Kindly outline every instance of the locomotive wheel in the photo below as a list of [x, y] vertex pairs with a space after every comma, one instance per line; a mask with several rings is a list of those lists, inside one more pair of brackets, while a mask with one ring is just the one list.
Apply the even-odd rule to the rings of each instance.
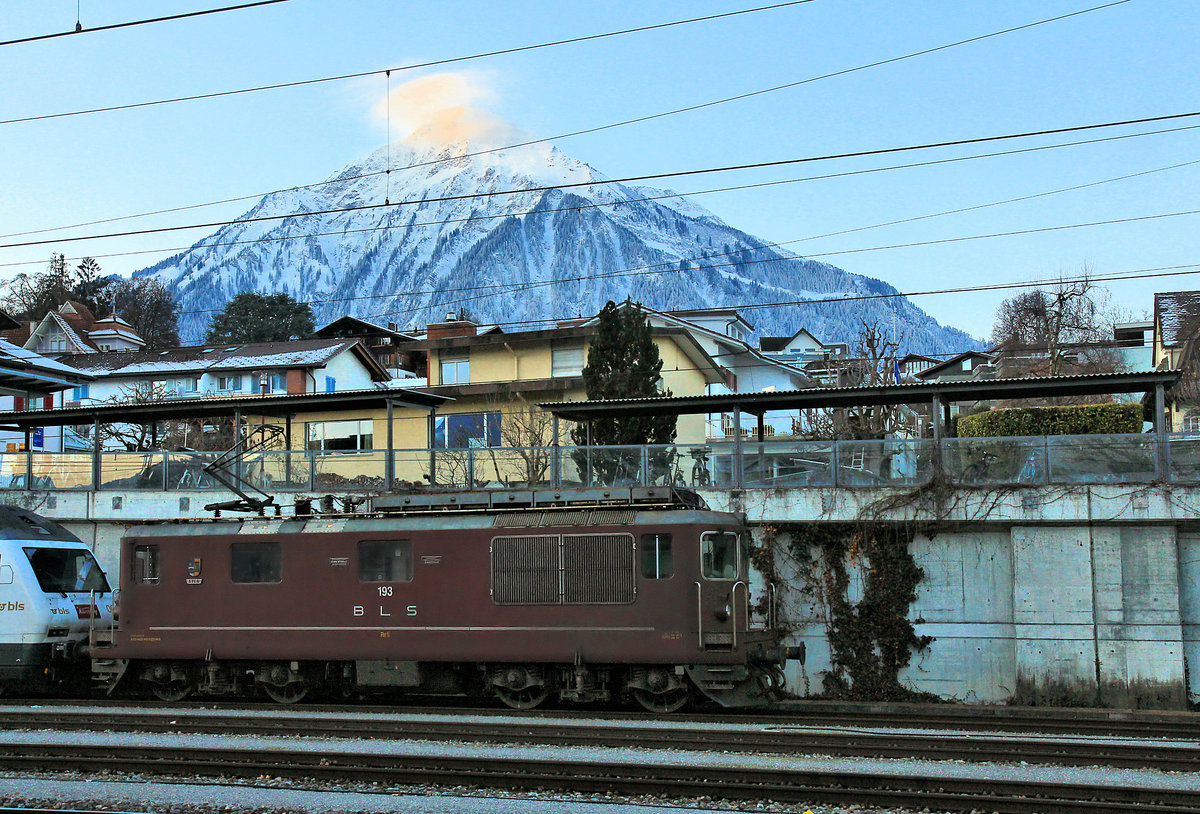
[[504, 704], [513, 709], [524, 710], [534, 709], [542, 704], [548, 696], [548, 689], [543, 685], [531, 685], [524, 688], [516, 690], [500, 687], [494, 688], [497, 694]]
[[149, 685], [152, 693], [160, 700], [167, 702], [175, 702], [183, 700], [191, 694], [193, 690], [191, 683], [185, 680], [177, 680], [164, 683], [152, 683]]
[[296, 681], [280, 686], [267, 683], [262, 683], [262, 688], [271, 699], [281, 704], [291, 704], [299, 702], [307, 696], [311, 686], [306, 681]]
[[661, 693], [657, 693], [641, 688], [635, 687], [631, 689], [631, 693], [640, 706], [651, 713], [673, 713], [683, 708], [687, 703], [690, 697], [690, 693], [688, 687], [678, 687]]

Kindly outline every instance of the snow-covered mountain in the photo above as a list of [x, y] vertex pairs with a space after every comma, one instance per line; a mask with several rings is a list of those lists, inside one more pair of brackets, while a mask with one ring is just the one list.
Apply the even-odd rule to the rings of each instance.
[[[447, 312], [465, 309], [478, 321], [504, 323], [516, 331], [531, 321], [596, 313], [606, 300], [634, 299], [660, 311], [897, 293], [888, 284], [790, 254], [727, 224], [692, 201], [667, 191], [609, 183], [597, 170], [546, 145], [532, 145], [473, 154], [466, 143], [419, 149], [398, 142], [335, 174], [324, 184], [269, 194], [241, 218], [176, 255], [136, 274], [155, 276], [176, 293], [184, 312], [221, 308], [234, 295], [243, 291], [284, 292], [312, 304], [318, 326], [346, 313], [407, 328], [442, 320]], [[788, 336], [803, 327], [825, 342], [853, 341], [862, 319], [903, 331], [907, 351], [932, 353], [965, 350], [978, 344], [965, 333], [940, 325], [905, 298], [891, 298], [746, 309], [742, 311], [761, 335]], [[179, 329], [185, 341], [201, 341], [209, 315], [185, 314]]]

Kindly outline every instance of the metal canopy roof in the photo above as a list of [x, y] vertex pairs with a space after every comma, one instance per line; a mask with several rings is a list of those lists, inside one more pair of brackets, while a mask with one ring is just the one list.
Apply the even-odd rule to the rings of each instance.
[[147, 423], [158, 420], [221, 417], [237, 414], [281, 416], [301, 412], [339, 412], [356, 409], [382, 408], [389, 404], [433, 410], [452, 398], [401, 388], [365, 390], [211, 398], [172, 399], [146, 404], [109, 404], [0, 413], [0, 425], [18, 428], [88, 424], [97, 421], [101, 423]]
[[563, 419], [584, 422], [592, 419], [660, 414], [687, 415], [735, 410], [757, 416], [773, 410], [815, 409], [875, 405], [927, 403], [937, 398], [944, 403], [1002, 398], [1011, 399], [1059, 397], [1116, 393], [1147, 393], [1161, 385], [1168, 388], [1180, 379], [1181, 371], [1165, 371], [1028, 378], [932, 382], [878, 386], [833, 388], [823, 387], [786, 391], [724, 394], [720, 395], [541, 403], [540, 407]]

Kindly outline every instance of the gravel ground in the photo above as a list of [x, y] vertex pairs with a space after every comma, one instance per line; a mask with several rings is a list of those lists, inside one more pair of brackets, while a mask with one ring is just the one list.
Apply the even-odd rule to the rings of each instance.
[[160, 812], [164, 814], [278, 814], [330, 812], [353, 814], [372, 812], [401, 812], [405, 814], [558, 814], [566, 811], [584, 814], [663, 814], [664, 810], [680, 814], [720, 811], [759, 812], [766, 814], [917, 814], [914, 810], [812, 804], [808, 806], [752, 802], [735, 806], [704, 799], [666, 801], [652, 798], [626, 798], [615, 795], [537, 795], [449, 788], [360, 786], [352, 784], [333, 786], [274, 778], [203, 785], [187, 779], [168, 780], [110, 773], [94, 776], [71, 774], [0, 774], [0, 806]]

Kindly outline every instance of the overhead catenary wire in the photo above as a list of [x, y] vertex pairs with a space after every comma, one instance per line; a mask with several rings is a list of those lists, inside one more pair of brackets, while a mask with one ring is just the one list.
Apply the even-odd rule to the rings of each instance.
[[[905, 299], [915, 297], [1038, 288], [1087, 282], [1098, 283], [1126, 280], [1138, 280], [1175, 277], [1200, 274], [1200, 262], [1177, 265], [1097, 274], [1061, 275], [1057, 277], [936, 289], [868, 293], [781, 301], [730, 303], [713, 305], [708, 308], [744, 311], [780, 307], [799, 307], [809, 305], [829, 304], [888, 299]], [[574, 317], [556, 317], [543, 319], [487, 323], [502, 328], [544, 325], [552, 325]], [[456, 304], [452, 302], [438, 305]]]
[[[1108, 8], [1131, 1], [1123, 0], [1065, 14], [953, 42], [796, 81], [652, 114], [503, 146], [473, 151], [455, 157], [419, 162], [396, 170], [413, 169], [452, 160], [457, 160], [566, 139], [645, 122], [743, 100], [910, 59]], [[0, 235], [0, 239], [78, 228], [249, 200], [281, 192], [316, 188], [330, 184], [362, 179], [378, 175], [380, 170], [352, 176], [340, 176], [329, 180], [201, 203], [96, 220], [63, 226]], [[389, 82], [391, 69], [387, 70]], [[14, 123], [1, 121], [0, 124]]]
[[490, 190], [383, 204], [365, 204], [275, 215], [266, 215], [190, 224], [0, 244], [0, 249], [18, 248], [61, 243], [135, 236], [272, 221], [277, 221], [322, 215], [331, 215], [375, 209], [486, 198], [589, 187], [606, 186], [683, 177], [770, 168], [884, 155], [1088, 131], [1108, 128], [1179, 120], [1200, 117], [1200, 110], [1191, 112], [987, 136], [796, 158], [630, 176], [501, 190]]
[[76, 28], [61, 32], [23, 37], [0, 42], [0, 47], [46, 40], [69, 36], [107, 31], [163, 22], [179, 20], [288, 2], [290, 0], [256, 0], [252, 2], [248, 2], [235, 5], [201, 10], [98, 26], [84, 27], [78, 20]]
[[[740, 259], [733, 263], [712, 263], [715, 258], [742, 254], [747, 251], [760, 251], [817, 239], [862, 231], [1012, 203], [1076, 190], [1129, 179], [1199, 163], [1198, 160], [1153, 169], [1088, 183], [961, 208], [915, 216], [908, 218], [774, 243], [764, 243], [727, 252], [707, 253], [660, 263], [649, 264], [592, 275], [585, 275], [526, 283], [511, 283], [479, 284], [461, 288], [443, 288], [408, 291], [396, 291], [388, 293], [318, 300], [323, 304], [392, 299], [402, 296], [408, 297], [496, 289], [490, 296], [501, 296], [537, 288], [613, 277], [676, 273], [683, 273], [678, 267], [679, 262], [703, 262], [707, 264], [686, 269], [687, 272], [707, 271], [730, 266], [801, 260], [820, 255], [809, 254], [802, 257], [778, 257], [755, 260]], [[1101, 221], [1053, 227], [1036, 227], [1026, 231], [1031, 232], [1102, 225]], [[946, 240], [955, 241], [1005, 236], [1013, 233], [995, 233], [986, 235], [969, 236]], [[221, 309], [200, 309], [181, 312], [188, 314], [213, 313]], [[548, 213], [580, 207], [566, 207], [556, 210], [538, 210]], [[889, 247], [875, 247], [871, 249], [854, 249], [847, 252], [884, 249]], [[1159, 217], [1163, 215], [1151, 216], [1140, 216], [1132, 220]], [[1178, 216], [1186, 213], [1167, 213], [1167, 216]], [[385, 310], [376, 315], [384, 315], [393, 313]], [[600, 206], [609, 204], [590, 204], [587, 206]], [[657, 197], [677, 197], [673, 194]], [[377, 226], [369, 230], [351, 230], [356, 231], [373, 231]], [[263, 239], [255, 239], [247, 242], [258, 242]], [[421, 224], [407, 224], [410, 228]], [[963, 160], [967, 157], [960, 157], [952, 160]], [[470, 299], [479, 299], [483, 297], [475, 296]]]
[[[177, 103], [194, 101], [334, 82], [380, 75], [386, 70], [401, 72], [440, 66], [567, 45], [744, 15], [811, 3], [816, 0], [790, 0], [780, 3], [618, 30], [484, 52], [381, 69], [342, 74], [295, 81], [275, 83], [230, 90], [212, 92], [48, 114], [43, 114], [0, 120], [0, 125], [6, 125], [142, 108]], [[1117, 5], [1133, 0], [1119, 0], [1106, 5]]]
[[[738, 185], [687, 191], [671, 192], [656, 195], [559, 207], [541, 207], [516, 213], [511, 212], [399, 224], [387, 223], [352, 229], [205, 242], [205, 249], [304, 240], [315, 237], [366, 233], [403, 228], [408, 229], [471, 223], [517, 216], [546, 215], [569, 211], [609, 208], [682, 197], [689, 197], [862, 175], [1028, 153], [1198, 129], [1200, 125], [1154, 131], [948, 158]], [[758, 243], [754, 249], [783, 247], [813, 240], [966, 212], [1063, 193], [1199, 164], [1199, 159], [1098, 181], [982, 204], [788, 240]], [[63, 257], [73, 262], [89, 257], [96, 260], [110, 258], [187, 251], [193, 245], [188, 245]], [[0, 263], [0, 268], [40, 265], [46, 261], [40, 259]], [[705, 254], [706, 259], [731, 253], [724, 252], [716, 254]], [[672, 265], [677, 261], [648, 266]]]

